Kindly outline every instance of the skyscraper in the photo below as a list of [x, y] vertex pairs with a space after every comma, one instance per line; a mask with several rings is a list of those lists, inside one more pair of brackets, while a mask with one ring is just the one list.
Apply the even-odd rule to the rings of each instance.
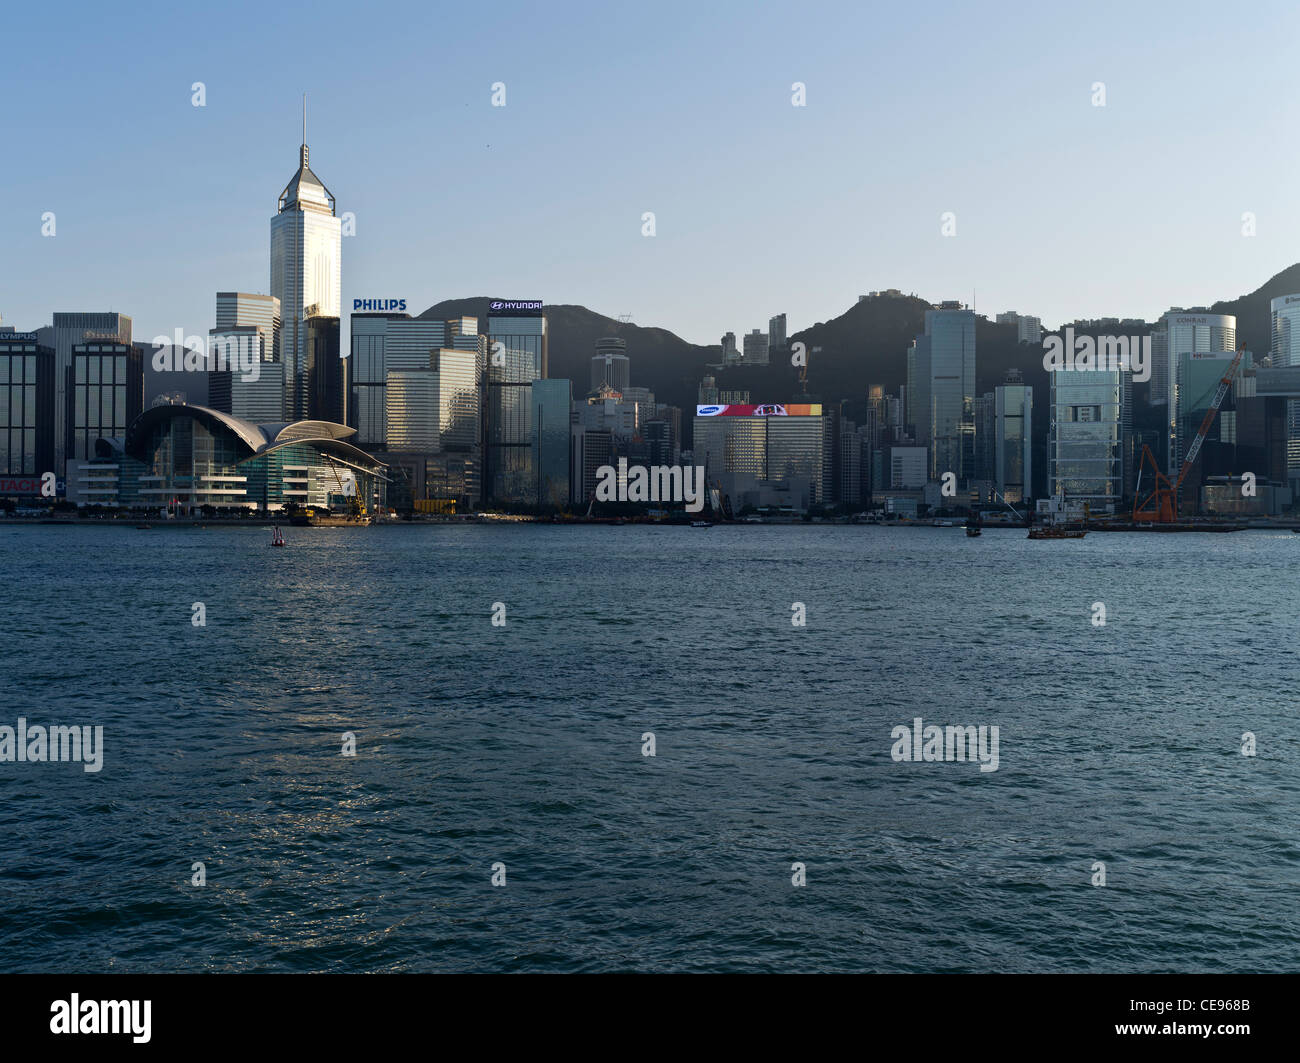
[[1125, 494], [1129, 473], [1125, 442], [1131, 431], [1131, 373], [1123, 370], [1056, 370], [1051, 373], [1051, 412], [1048, 461], [1048, 494], [1063, 494], [1070, 500], [1089, 503], [1094, 511], [1113, 511]]
[[488, 320], [488, 350], [484, 410], [483, 496], [498, 503], [534, 505], [537, 493], [537, 476], [533, 467], [534, 438], [531, 382], [547, 378], [547, 323], [539, 303], [515, 303], [492, 307]]
[[303, 372], [305, 387], [305, 404], [301, 416], [308, 419], [341, 423], [344, 416], [344, 362], [340, 355], [340, 320], [337, 316], [311, 315], [305, 320], [305, 358]]
[[285, 421], [304, 419], [309, 415], [309, 359], [307, 319], [311, 317], [338, 318], [340, 314], [341, 272], [341, 222], [335, 215], [335, 199], [309, 167], [304, 104], [304, 123], [299, 168], [279, 197], [278, 211], [271, 221], [270, 295], [279, 300], [282, 318], [280, 351], [285, 381]]
[[785, 312], [773, 317], [769, 320], [768, 345], [768, 354], [769, 362], [773, 352], [779, 355], [784, 353], [787, 348], [787, 322]]
[[[284, 417], [284, 372], [279, 353], [281, 314], [279, 300], [269, 295], [238, 292], [217, 292], [216, 297], [216, 327], [209, 332], [209, 347], [213, 357], [210, 365], [208, 385], [208, 406], [256, 424], [277, 422]], [[236, 359], [219, 365], [221, 352], [243, 358], [242, 365], [248, 365], [251, 356], [257, 358], [256, 372], [241, 369]]]
[[88, 463], [95, 457], [97, 439], [125, 439], [128, 426], [141, 414], [144, 388], [141, 350], [132, 344], [102, 341], [93, 341], [73, 345], [71, 380], [67, 402], [67, 496], [70, 501], [87, 504], [107, 501], [88, 476]]
[[916, 337], [907, 353], [905, 396], [905, 422], [908, 431], [917, 442], [928, 451], [930, 444], [931, 407], [930, 400], [931, 352], [929, 336], [922, 335]]
[[754, 364], [768, 365], [769, 336], [754, 328], [750, 333], [746, 334], [743, 339], [743, 364], [749, 365]]
[[[1271, 324], [1270, 360], [1273, 367], [1279, 368], [1300, 366], [1300, 294], [1279, 296], [1270, 302]], [[1300, 472], [1300, 401], [1287, 400], [1288, 469]]]
[[262, 337], [263, 360], [268, 361], [279, 360], [280, 354], [281, 306], [279, 300], [270, 295], [239, 292], [217, 292], [215, 331], [248, 326], [255, 327]]
[[539, 507], [561, 510], [567, 506], [570, 496], [571, 381], [564, 378], [549, 380], [534, 380], [531, 385], [531, 398], [534, 426], [534, 445], [533, 462], [537, 481], [535, 501]]
[[[435, 368], [436, 353], [447, 341], [447, 324], [441, 320], [414, 318], [404, 313], [353, 313], [350, 319], [351, 353], [350, 361], [351, 393], [348, 406], [349, 425], [358, 429], [357, 444], [365, 449], [381, 451], [386, 449], [386, 404], [385, 389], [389, 370], [426, 370]], [[453, 345], [470, 336], [464, 330], [468, 319], [457, 319]], [[470, 342], [477, 353], [477, 336]]]
[[606, 337], [596, 341], [596, 351], [591, 364], [591, 392], [598, 392], [601, 383], [605, 383], [615, 390], [621, 392], [630, 385], [630, 363], [626, 353], [626, 340], [614, 337]]
[[128, 344], [132, 342], [132, 318], [118, 313], [93, 313], [54, 313], [52, 325], [37, 329], [38, 343], [55, 350], [54, 459], [54, 468], [58, 477], [64, 477], [67, 457], [68, 420], [67, 414], [71, 383], [70, 379], [73, 346], [91, 339]]
[[931, 480], [940, 480], [945, 472], [955, 473], [959, 483], [974, 477], [974, 418], [976, 345], [974, 312], [955, 302], [945, 302], [925, 313], [925, 335], [929, 340], [929, 439], [918, 439], [929, 444]]
[[1176, 368], [1179, 356], [1186, 353], [1232, 351], [1236, 349], [1236, 319], [1234, 315], [1222, 315], [1203, 312], [1187, 312], [1175, 307], [1163, 316], [1156, 331], [1152, 335], [1152, 365], [1150, 385], [1150, 404], [1162, 407], [1163, 437], [1161, 447], [1167, 475], [1175, 478], [1181, 464], [1181, 455], [1178, 448], [1177, 408], [1178, 404]]
[[54, 452], [55, 352], [51, 347], [38, 343], [37, 334], [0, 331], [0, 477], [34, 478], [53, 469]]
[[995, 389], [994, 468], [994, 479], [997, 489], [1008, 503], [1022, 502], [1033, 494], [1032, 434], [1033, 400], [1032, 387], [1024, 383], [1017, 370], [1010, 370], [1004, 383]]

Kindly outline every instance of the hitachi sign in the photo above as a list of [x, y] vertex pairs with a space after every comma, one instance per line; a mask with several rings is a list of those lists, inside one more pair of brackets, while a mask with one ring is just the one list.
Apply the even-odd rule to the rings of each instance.
[[406, 308], [406, 299], [353, 299], [353, 312], [404, 312]]

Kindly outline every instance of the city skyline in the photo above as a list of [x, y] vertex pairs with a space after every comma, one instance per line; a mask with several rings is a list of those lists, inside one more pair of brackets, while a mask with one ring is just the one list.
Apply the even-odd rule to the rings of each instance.
[[[357, 234], [346, 238], [342, 301], [398, 292], [415, 308], [481, 292], [541, 292], [551, 303], [575, 301], [710, 345], [727, 330], [743, 334], [784, 311], [796, 330], [850, 305], [861, 292], [893, 286], [937, 301], [957, 297], [989, 315], [1010, 308], [1053, 322], [1103, 316], [1155, 318], [1172, 306], [1197, 306], [1250, 288], [1300, 258], [1300, 218], [1291, 216], [1284, 177], [1298, 150], [1274, 135], [1290, 107], [1281, 52], [1298, 16], [1269, 3], [1243, 25], [1212, 12], [1168, 35], [1160, 11], [1126, 12], [1123, 33], [1104, 17], [1063, 37], [1062, 17], [1015, 6], [977, 17], [937, 4], [931, 18], [822, 5], [824, 20], [728, 7], [685, 15], [689, 30], [668, 40], [618, 11], [564, 34], [527, 9], [510, 7], [493, 23], [452, 11], [437, 26], [463, 43], [432, 78], [404, 65], [419, 34], [392, 32], [430, 17], [404, 6], [383, 26], [302, 25], [302, 56], [275, 70], [244, 58], [233, 25], [200, 35], [180, 12], [147, 22], [120, 15], [143, 51], [181, 39], [194, 72], [163, 85], [149, 66], [105, 84], [70, 76], [5, 123], [7, 140], [25, 151], [0, 215], [0, 239], [26, 266], [4, 277], [4, 321], [24, 332], [48, 324], [51, 313], [85, 306], [132, 315], [138, 337], [212, 329], [212, 291], [264, 291], [266, 189], [283, 185], [286, 146], [298, 140], [302, 92], [312, 97], [311, 140], [342, 211], [355, 213]], [[956, 51], [952, 67], [918, 86], [908, 65], [909, 49], [934, 48], [998, 17], [1006, 19], [998, 50]], [[1180, 83], [1176, 125], [1160, 59], [1184, 50], [1216, 56], [1215, 78]], [[1268, 152], [1270, 168], [1177, 166], [1209, 130], [1223, 135], [1235, 158]], [[17, 12], [8, 28], [13, 84], [37, 74], [40, 51], [22, 47], [45, 28], [44, 18]], [[70, 70], [92, 53], [107, 14], [73, 5], [79, 16], [59, 55]], [[745, 54], [747, 45], [763, 58], [740, 76], [718, 77], [713, 55]], [[1237, 83], [1248, 76], [1279, 101], [1277, 108], [1239, 106]], [[95, 182], [72, 178], [68, 143], [90, 143]], [[521, 229], [534, 234], [544, 254], [501, 255]], [[556, 46], [584, 72], [564, 75], [534, 40]], [[103, 148], [98, 133], [130, 114], [131, 134]], [[915, 90], [889, 107], [862, 107], [906, 83]], [[1044, 129], [1043, 135], [1005, 144], [998, 128]], [[772, 165], [744, 168], [739, 161], [761, 143]], [[381, 66], [356, 64], [381, 46], [397, 54]], [[619, 64], [620, 41], [638, 43], [638, 64]], [[686, 164], [651, 181], [666, 153]], [[641, 236], [643, 212], [655, 212], [655, 236]], [[806, 86], [806, 107], [791, 106], [795, 82]], [[56, 235], [41, 236], [44, 212], [54, 212]], [[955, 214], [955, 236], [941, 235], [944, 213]], [[193, 160], [181, 181], [167, 160]], [[617, 150], [620, 166], [589, 165]], [[505, 107], [491, 105], [496, 83], [504, 85]], [[1096, 83], [1105, 85], [1105, 107], [1093, 105]], [[190, 103], [201, 81], [205, 106]]]

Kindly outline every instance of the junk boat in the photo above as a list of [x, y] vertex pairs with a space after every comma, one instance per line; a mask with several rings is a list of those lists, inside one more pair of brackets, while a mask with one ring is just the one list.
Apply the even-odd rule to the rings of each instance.
[[274, 526], [272, 539], [270, 545], [274, 547], [282, 547], [286, 545], [281, 531], [278, 526]]

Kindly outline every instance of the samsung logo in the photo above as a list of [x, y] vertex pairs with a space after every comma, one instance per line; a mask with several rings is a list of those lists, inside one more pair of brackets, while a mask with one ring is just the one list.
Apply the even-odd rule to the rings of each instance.
[[404, 312], [406, 308], [406, 299], [353, 299], [353, 312]]

